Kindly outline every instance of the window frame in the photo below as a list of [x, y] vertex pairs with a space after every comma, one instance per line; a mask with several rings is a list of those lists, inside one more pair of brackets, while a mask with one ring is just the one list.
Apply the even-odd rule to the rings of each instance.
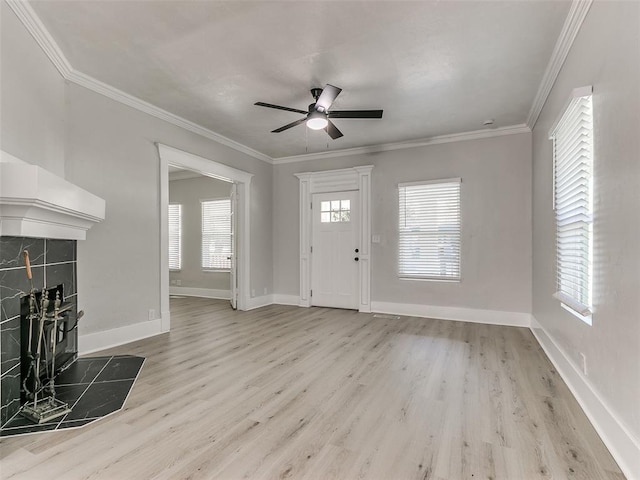
[[[169, 203], [168, 206], [167, 219], [168, 217], [168, 244], [169, 256], [168, 263], [170, 272], [177, 272], [181, 271], [182, 267], [182, 225], [183, 221], [182, 212], [182, 203]], [[171, 241], [172, 237], [171, 228], [171, 208], [176, 206], [178, 207], [178, 264], [177, 268], [171, 266]]]
[[[230, 242], [232, 241], [231, 236], [231, 197], [218, 197], [212, 198], [200, 199], [200, 219], [201, 223], [200, 228], [200, 246], [201, 250], [200, 255], [200, 267], [203, 272], [218, 272], [222, 273], [231, 271], [231, 260], [225, 260], [228, 262], [228, 266], [222, 267], [208, 267], [204, 265], [204, 240], [205, 236], [204, 227], [204, 204], [206, 203], [227, 201], [229, 205], [229, 224]], [[231, 251], [227, 254], [231, 256]]]
[[[397, 252], [398, 256], [397, 267], [397, 275], [400, 280], [429, 281], [449, 283], [458, 283], [462, 282], [462, 179], [458, 177], [411, 182], [398, 183], [398, 237]], [[402, 212], [401, 189], [406, 187], [429, 186], [441, 185], [444, 184], [457, 184], [457, 212], [453, 213], [457, 215], [457, 231], [448, 233], [457, 235], [457, 275], [432, 275], [403, 273], [401, 251], [403, 231], [400, 223], [403, 216]], [[437, 261], [437, 256], [433, 261]]]
[[[593, 94], [592, 85], [574, 89], [549, 133], [549, 138], [552, 142], [552, 205], [554, 213], [555, 245], [554, 249], [555, 265], [555, 291], [552, 296], [560, 301], [561, 307], [588, 324], [592, 325], [593, 303], [593, 278], [594, 270], [593, 266], [594, 254], [593, 246], [594, 234], [594, 207], [593, 203], [594, 195], [594, 170], [595, 158], [594, 135]], [[569, 281], [567, 277], [562, 278], [561, 270], [562, 254], [560, 236], [561, 227], [566, 230], [586, 232], [587, 240], [586, 271], [578, 271], [579, 276], [573, 276], [580, 282], [586, 283], [586, 300], [566, 293]], [[581, 147], [586, 144], [589, 156], [586, 160], [581, 160], [582, 155], [575, 155], [564, 161], [570, 167], [560, 173], [558, 165], [559, 160], [557, 152], [563, 150], [563, 146], [557, 147], [557, 138], [558, 132], [566, 127], [570, 114], [585, 98], [589, 98], [590, 129], [588, 139], [578, 141]], [[565, 178], [579, 176], [580, 186], [584, 183], [586, 188], [585, 213], [580, 221], [575, 221], [560, 225], [563, 220], [559, 218], [562, 214], [558, 213], [558, 204], [562, 203], [563, 207], [579, 201], [583, 192], [571, 192], [576, 187], [568, 188], [559, 193], [558, 178]], [[583, 118], [580, 114], [576, 119], [577, 124], [570, 128], [576, 130], [582, 128]], [[588, 177], [582, 181], [580, 171], [584, 169]], [[572, 195], [570, 200], [565, 200], [568, 193]], [[572, 263], [565, 258], [565, 266]], [[575, 227], [580, 223], [584, 223], [584, 227]], [[585, 292], [581, 292], [579, 296], [583, 297]], [[561, 195], [564, 201], [558, 200]]]

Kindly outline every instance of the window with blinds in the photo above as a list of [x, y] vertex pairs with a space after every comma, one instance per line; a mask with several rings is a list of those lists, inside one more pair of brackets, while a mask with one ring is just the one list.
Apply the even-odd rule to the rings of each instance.
[[169, 204], [168, 209], [168, 226], [169, 248], [169, 270], [181, 270], [181, 264], [182, 222], [182, 206], [179, 204]]
[[556, 230], [556, 259], [557, 291], [555, 295], [563, 304], [582, 316], [591, 315], [592, 281], [592, 227], [593, 197], [592, 193], [593, 155], [593, 116], [591, 94], [591, 87], [574, 91], [574, 96], [550, 136], [553, 141], [554, 179], [554, 203]]
[[458, 178], [429, 182], [399, 184], [399, 278], [410, 278], [459, 281], [461, 273], [460, 263], [461, 235], [460, 194], [461, 180]]
[[231, 209], [230, 198], [224, 199], [201, 201], [202, 218], [202, 269], [231, 269], [231, 263], [230, 258], [231, 252]]

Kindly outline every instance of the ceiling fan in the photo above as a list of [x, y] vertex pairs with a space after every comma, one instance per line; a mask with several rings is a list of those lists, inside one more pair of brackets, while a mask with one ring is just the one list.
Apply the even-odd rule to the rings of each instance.
[[272, 131], [272, 133], [278, 133], [306, 122], [307, 126], [312, 129], [317, 130], [325, 129], [328, 134], [333, 140], [343, 136], [342, 132], [331, 122], [330, 118], [382, 118], [383, 110], [356, 110], [330, 111], [330, 107], [342, 90], [341, 88], [327, 84], [324, 89], [318, 88], [313, 88], [309, 91], [315, 100], [315, 103], [310, 104], [307, 111], [257, 101], [254, 105], [293, 112], [307, 115], [305, 117]]

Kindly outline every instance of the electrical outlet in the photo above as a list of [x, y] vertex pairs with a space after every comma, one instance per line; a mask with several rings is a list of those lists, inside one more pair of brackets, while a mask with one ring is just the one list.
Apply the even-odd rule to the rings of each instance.
[[584, 353], [580, 352], [581, 366], [583, 374], [586, 376], [588, 375], [587, 370], [587, 361], [586, 356]]
[[182, 284], [182, 283], [181, 279], [180, 279], [176, 280], [176, 282], [177, 286], [181, 286]]
[[170, 280], [170, 284], [173, 285], [177, 284], [176, 283], [176, 280], [174, 279], [175, 280]]
[[153, 309], [149, 309], [148, 314], [148, 319], [150, 320], [154, 320], [156, 317], [155, 310]]

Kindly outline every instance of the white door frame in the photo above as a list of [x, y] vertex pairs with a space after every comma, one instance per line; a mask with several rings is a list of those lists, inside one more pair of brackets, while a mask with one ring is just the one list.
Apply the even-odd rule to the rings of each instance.
[[238, 246], [237, 253], [238, 295], [237, 305], [239, 310], [247, 310], [249, 300], [250, 280], [250, 188], [253, 175], [218, 162], [165, 145], [157, 143], [160, 160], [160, 287], [162, 332], [170, 331], [169, 288], [168, 245], [168, 222], [169, 180], [168, 169], [169, 165], [180, 167], [197, 172], [202, 175], [232, 182], [237, 185], [237, 193], [238, 217], [237, 228]]
[[374, 165], [369, 165], [343, 169], [314, 172], [307, 172], [294, 174], [299, 179], [300, 209], [300, 291], [299, 306], [306, 307], [311, 307], [311, 256], [312, 220], [311, 213], [312, 197], [313, 193], [319, 193], [355, 190], [359, 192], [359, 230], [360, 248], [358, 265], [360, 282], [359, 307], [360, 312], [371, 312], [370, 291], [370, 280], [371, 222], [371, 172]]

